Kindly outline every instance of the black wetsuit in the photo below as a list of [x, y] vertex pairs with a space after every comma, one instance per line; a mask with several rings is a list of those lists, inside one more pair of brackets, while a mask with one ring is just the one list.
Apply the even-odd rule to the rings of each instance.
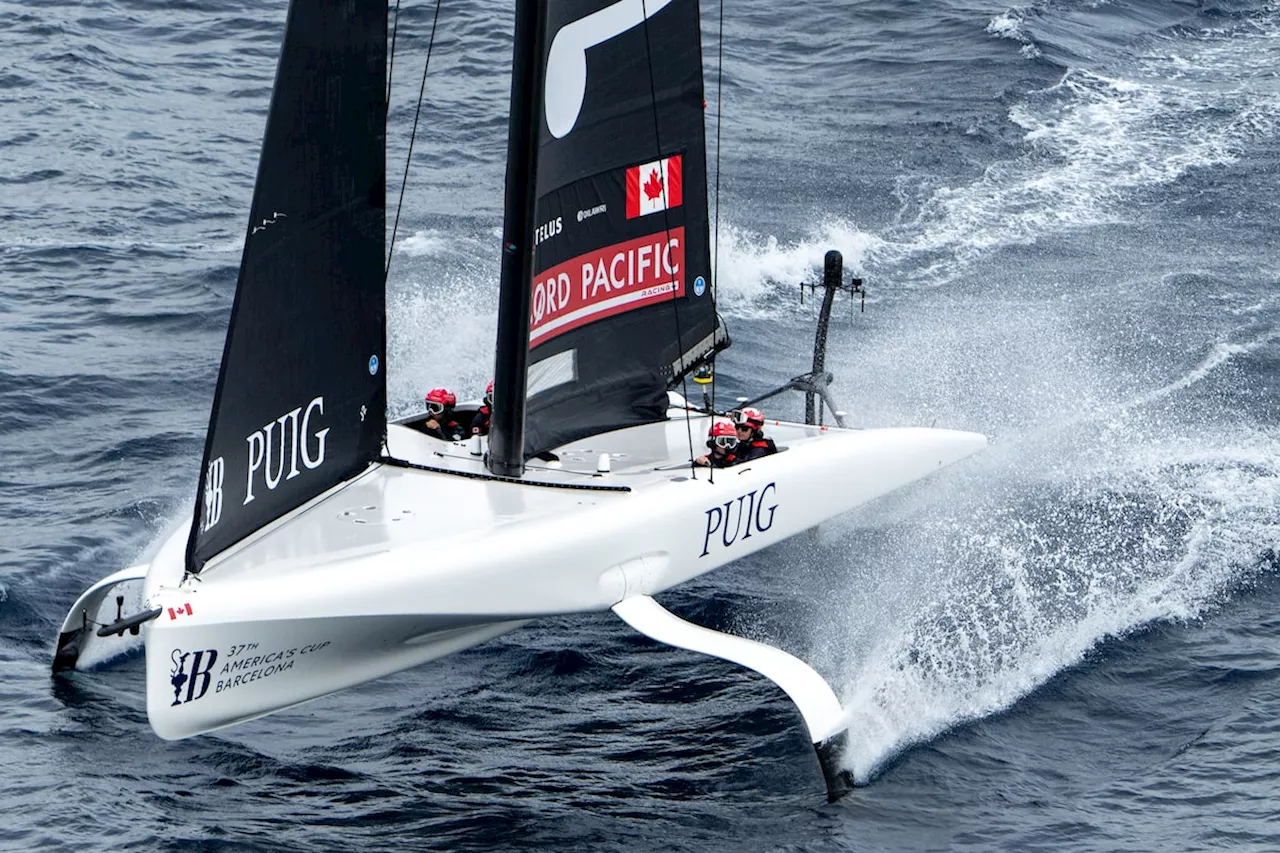
[[471, 425], [471, 435], [488, 435], [490, 428], [490, 419], [491, 421], [490, 409], [486, 406], [481, 406], [473, 418]]
[[734, 451], [734, 455], [738, 462], [749, 462], [777, 452], [777, 448], [773, 440], [764, 436], [760, 431], [756, 431], [751, 439], [744, 441], [740, 441]]
[[712, 449], [707, 455], [707, 458], [709, 467], [718, 468], [726, 468], [736, 464], [740, 461], [734, 452], [729, 452], [722, 456], [717, 456]]
[[446, 441], [459, 441], [467, 435], [466, 430], [453, 416], [453, 412], [449, 410], [434, 418], [439, 426], [433, 429], [424, 425], [423, 432], [428, 435]]

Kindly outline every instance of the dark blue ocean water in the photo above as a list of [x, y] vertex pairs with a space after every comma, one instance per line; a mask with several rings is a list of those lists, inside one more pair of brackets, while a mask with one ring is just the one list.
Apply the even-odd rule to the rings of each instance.
[[[853, 719], [848, 764], [868, 785], [831, 807], [797, 713], [770, 683], [724, 663], [656, 646], [608, 616], [542, 622], [461, 655], [209, 737], [163, 743], [146, 726], [140, 658], [54, 682], [48, 673], [58, 623], [83, 587], [140, 557], [191, 505], [285, 11], [284, 2], [0, 2], [0, 850], [224, 850], [1263, 851], [1280, 849], [1280, 379], [1280, 5], [1272, 0], [1052, 0], [1016, 7], [965, 0], [732, 2], [725, 18], [723, 99], [715, 86], [719, 8], [703, 3], [712, 119], [721, 103], [719, 297], [737, 343], [720, 361], [720, 394], [754, 393], [805, 369], [814, 312], [796, 293], [832, 246], [869, 282], [866, 314], [839, 313], [828, 362], [855, 425], [934, 424], [981, 430], [995, 439], [982, 457], [665, 596], [668, 606], [702, 623], [776, 643], [810, 660], [835, 684]], [[509, 59], [509, 8], [470, 0], [445, 0], [392, 270], [390, 380], [395, 413], [413, 411], [424, 387], [482, 388], [492, 355]], [[401, 14], [390, 159], [403, 164], [433, 8], [415, 0]]]

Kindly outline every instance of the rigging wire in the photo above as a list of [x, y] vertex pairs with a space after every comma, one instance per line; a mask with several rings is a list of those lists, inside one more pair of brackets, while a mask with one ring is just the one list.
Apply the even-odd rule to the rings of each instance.
[[390, 52], [388, 61], [387, 80], [386, 103], [390, 102], [391, 95], [394, 64], [396, 40], [398, 29], [398, 20], [400, 8], [400, 0], [397, 0], [394, 11], [390, 47]]
[[[723, 45], [724, 1], [720, 0], [719, 9], [717, 55], [716, 147], [715, 166], [715, 189], [714, 193], [715, 205], [714, 229], [712, 247], [713, 254], [711, 291], [713, 304], [716, 308], [716, 318], [717, 330], [719, 325], [718, 304], [718, 264], [719, 242], [721, 149], [721, 133], [723, 110]], [[714, 336], [711, 358], [712, 376], [710, 400], [713, 418], [716, 410], [715, 400], [716, 396], [715, 370], [716, 360], [719, 350], [714, 347]]]
[[[649, 14], [645, 0], [641, 0], [644, 17], [642, 28], [645, 41], [645, 55], [649, 79], [651, 112], [656, 150], [655, 154], [660, 164], [663, 157], [658, 112], [656, 85], [650, 36]], [[684, 370], [680, 378], [683, 395], [685, 401], [684, 416], [689, 452], [689, 462], [691, 473], [696, 474], [696, 466], [694, 462], [694, 443], [692, 434], [691, 417], [688, 399], [688, 370]], [[677, 297], [674, 289], [669, 302], [672, 307], [672, 316], [676, 332], [677, 350], [683, 350], [683, 339]], [[670, 207], [666, 206], [662, 211], [664, 232], [670, 240]], [[678, 356], [680, 367], [684, 368], [685, 353], [681, 351]], [[664, 180], [663, 187], [664, 199], [669, 191], [669, 181]], [[712, 345], [714, 353], [715, 333], [718, 322], [713, 322]], [[713, 296], [713, 320], [715, 317]], [[701, 78], [701, 67], [698, 74]]]
[[420, 88], [419, 96], [410, 138], [395, 216], [384, 269], [384, 288], [388, 277], [391, 259], [401, 214], [415, 140], [421, 113], [431, 56], [434, 44], [441, 4], [441, 0], [436, 0], [436, 4]]

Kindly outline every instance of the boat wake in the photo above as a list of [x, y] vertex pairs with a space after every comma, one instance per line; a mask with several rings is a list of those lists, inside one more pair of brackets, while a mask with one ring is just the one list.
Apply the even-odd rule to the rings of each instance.
[[[1149, 36], [1139, 45], [1108, 43], [1085, 59], [1076, 52], [1055, 83], [1017, 98], [1008, 106], [1005, 120], [1021, 133], [1016, 156], [1002, 155], [967, 184], [929, 174], [902, 174], [893, 190], [899, 205], [895, 220], [875, 233], [865, 233], [840, 220], [818, 223], [813, 235], [788, 242], [722, 227], [722, 298], [731, 312], [767, 312], [774, 283], [793, 285], [820, 264], [821, 246], [839, 247], [852, 270], [864, 271], [874, 281], [891, 281], [901, 286], [933, 288], [956, 282], [999, 249], [1034, 244], [1055, 234], [1127, 222], [1133, 216], [1125, 207], [1134, 198], [1173, 185], [1199, 170], [1230, 165], [1260, 140], [1274, 139], [1280, 131], [1280, 101], [1268, 69], [1275, 68], [1280, 17], [1271, 9], [1229, 27], [1198, 32], [1180, 28]], [[1019, 40], [1029, 61], [1041, 56], [1020, 13], [995, 18], [987, 30], [993, 37]]]
[[730, 224], [720, 225], [717, 299], [721, 312], [733, 318], [769, 318], [786, 311], [807, 312], [811, 309], [800, 308], [796, 285], [802, 282], [811, 283], [820, 277], [826, 252], [834, 248], [842, 253], [847, 270], [854, 275], [860, 274], [865, 258], [882, 243], [881, 238], [860, 230], [850, 221], [834, 217], [818, 222], [808, 235], [791, 242], [784, 242], [774, 235], [764, 235]]
[[[1193, 620], [1208, 614], [1275, 567], [1259, 549], [1280, 536], [1280, 429], [1186, 427], [1159, 434], [1136, 407], [1114, 412], [1091, 430], [1072, 429], [1071, 435], [1090, 435], [1088, 441], [1061, 435], [1028, 437], [1015, 452], [994, 453], [934, 490], [889, 499], [878, 506], [873, 527], [855, 517], [828, 530], [823, 548], [845, 577], [836, 610], [823, 619], [820, 658], [839, 671], [851, 734], [845, 765], [861, 780], [870, 778], [905, 749], [963, 723], [1003, 711], [1063, 671], [1088, 660], [1091, 650], [1107, 638], [1123, 637], [1154, 623]], [[1155, 400], [1172, 387], [1147, 395]]]
[[479, 398], [492, 373], [492, 342], [497, 331], [495, 318], [497, 267], [483, 252], [479, 242], [464, 247], [465, 255], [459, 258], [459, 239], [431, 231], [416, 233], [404, 242], [407, 258], [393, 260], [395, 285], [387, 293], [388, 343], [388, 413], [393, 419], [422, 411], [424, 393], [431, 388], [445, 386], [455, 390], [461, 399]]
[[1265, 348], [1280, 338], [1280, 330], [1272, 330], [1244, 343], [1216, 342], [1203, 360], [1186, 374], [1159, 388], [1131, 399], [1122, 404], [1122, 408], [1131, 408], [1153, 403], [1192, 386], [1206, 379], [1215, 371], [1241, 356], [1247, 356]]

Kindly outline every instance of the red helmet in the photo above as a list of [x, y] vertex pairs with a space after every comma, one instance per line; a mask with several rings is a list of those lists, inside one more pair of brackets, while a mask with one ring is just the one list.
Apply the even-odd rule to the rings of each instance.
[[708, 446], [718, 446], [727, 450], [732, 449], [737, 443], [737, 439], [735, 427], [730, 421], [718, 420], [713, 422], [708, 433], [709, 437]]
[[445, 409], [454, 407], [456, 404], [456, 395], [444, 388], [436, 388], [428, 392], [425, 399], [428, 412], [433, 415], [437, 415], [443, 413]]
[[490, 380], [486, 388], [483, 400], [486, 406], [492, 407], [493, 403], [493, 397], [494, 381]]
[[730, 413], [736, 426], [748, 425], [754, 430], [762, 429], [764, 422], [764, 415], [760, 410], [748, 407]]

